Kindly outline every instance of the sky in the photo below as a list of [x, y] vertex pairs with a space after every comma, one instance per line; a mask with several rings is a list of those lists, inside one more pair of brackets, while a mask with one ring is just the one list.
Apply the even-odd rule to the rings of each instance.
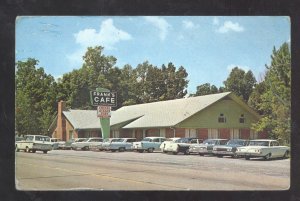
[[116, 66], [120, 68], [129, 63], [133, 68], [146, 61], [158, 67], [171, 62], [178, 68], [182, 66], [187, 70], [189, 83], [188, 88], [188, 93], [195, 93], [197, 86], [206, 83], [220, 87], [230, 74], [232, 68], [238, 67], [246, 71], [251, 70], [258, 81], [262, 80], [263, 75], [266, 70], [265, 65], [271, 63], [271, 55], [274, 47], [278, 49], [284, 42], [290, 43], [291, 31], [289, 18], [285, 16], [185, 16], [33, 16], [21, 16], [16, 19], [16, 61], [25, 61], [29, 58], [36, 58], [39, 62], [38, 67], [43, 67], [46, 73], [51, 75], [56, 79], [73, 70], [81, 68], [83, 62], [82, 58], [88, 47], [100, 46], [104, 47], [104, 55], [117, 57]]

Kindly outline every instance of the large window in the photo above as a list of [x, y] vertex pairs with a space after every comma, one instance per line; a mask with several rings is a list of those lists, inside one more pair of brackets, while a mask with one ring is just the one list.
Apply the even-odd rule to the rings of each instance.
[[244, 114], [241, 114], [240, 118], [239, 119], [239, 123], [245, 123], [245, 119]]

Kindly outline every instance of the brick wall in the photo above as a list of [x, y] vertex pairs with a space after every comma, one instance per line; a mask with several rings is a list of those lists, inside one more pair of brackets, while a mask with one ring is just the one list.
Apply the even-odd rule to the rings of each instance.
[[219, 137], [225, 139], [230, 139], [230, 129], [228, 128], [220, 128], [219, 131], [219, 135], [220, 133]]
[[245, 129], [241, 129], [241, 137], [240, 135], [241, 139], [250, 139], [250, 129], [244, 128]]
[[208, 139], [208, 129], [206, 128], [200, 128], [196, 130], [198, 131], [197, 132], [198, 138], [203, 139], [203, 140]]
[[146, 132], [146, 137], [153, 137], [151, 136], [155, 137], [159, 137], [160, 135], [160, 130], [155, 128], [150, 128], [152, 129], [148, 129]]

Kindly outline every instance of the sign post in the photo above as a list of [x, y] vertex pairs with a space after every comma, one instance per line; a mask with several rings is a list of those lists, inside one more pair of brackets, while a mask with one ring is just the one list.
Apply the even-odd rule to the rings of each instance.
[[103, 139], [109, 138], [110, 132], [110, 123], [111, 111], [111, 107], [113, 107], [117, 106], [117, 96], [116, 92], [111, 92], [107, 89], [103, 88], [96, 88], [96, 91], [90, 91], [90, 95], [91, 103], [93, 106], [97, 106], [97, 115], [100, 119], [101, 130]]

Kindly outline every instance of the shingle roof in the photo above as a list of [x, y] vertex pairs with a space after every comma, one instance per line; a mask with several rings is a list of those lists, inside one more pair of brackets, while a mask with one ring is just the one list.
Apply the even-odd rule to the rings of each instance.
[[[167, 127], [174, 126], [179, 123], [196, 113], [202, 110], [212, 104], [222, 99], [227, 96], [232, 97], [232, 92], [226, 92], [224, 93], [214, 94], [180, 99], [165, 101], [133, 105], [129, 106], [124, 106], [116, 111], [112, 111], [111, 115], [110, 124], [111, 126], [119, 124], [126, 123], [123, 128], [140, 128], [163, 127]], [[71, 110], [62, 112], [71, 123], [75, 129], [100, 129], [100, 121], [96, 114], [96, 110]]]
[[200, 96], [188, 98], [177, 99], [173, 100], [156, 102], [129, 106], [125, 106], [117, 110], [111, 118], [111, 125], [120, 123], [126, 119], [141, 116], [122, 128], [139, 128], [162, 127], [167, 127], [174, 126], [189, 117], [210, 105], [230, 94], [230, 92], [216, 94]]

